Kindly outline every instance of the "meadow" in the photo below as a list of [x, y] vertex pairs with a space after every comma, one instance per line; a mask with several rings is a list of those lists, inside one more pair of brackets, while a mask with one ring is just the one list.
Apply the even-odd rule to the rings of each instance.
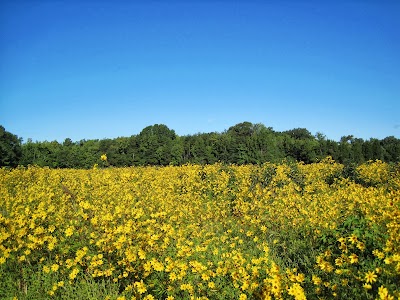
[[317, 163], [307, 164], [290, 162], [258, 165], [227, 165], [223, 164], [117, 168], [97, 166], [90, 170], [54, 169], [34, 166], [0, 170], [0, 299], [7, 299], [301, 299], [400, 299], [400, 165], [371, 161], [356, 167], [347, 167], [327, 158]]

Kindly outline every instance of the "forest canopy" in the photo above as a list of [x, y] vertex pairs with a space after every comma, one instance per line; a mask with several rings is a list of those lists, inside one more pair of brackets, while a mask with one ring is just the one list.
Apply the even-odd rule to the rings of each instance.
[[[54, 168], [91, 168], [96, 164], [104, 164], [117, 167], [144, 165], [180, 165], [188, 163], [203, 164], [211, 164], [217, 162], [232, 164], [261, 164], [267, 162], [279, 162], [285, 160], [312, 163], [329, 156], [339, 163], [347, 164], [359, 164], [369, 160], [380, 160], [386, 162], [400, 162], [400, 139], [390, 136], [381, 140], [374, 138], [366, 140], [349, 135], [343, 137], [338, 141], [331, 140], [321, 133], [313, 135], [306, 128], [297, 128], [281, 132], [275, 131], [271, 128], [259, 123], [243, 122], [232, 126], [223, 132], [199, 133], [192, 135], [178, 136], [175, 131], [162, 124], [154, 124], [143, 129], [139, 134], [128, 137], [123, 137], [74, 141], [67, 137], [62, 143], [55, 141], [34, 141], [30, 139], [23, 143], [21, 138], [5, 130], [4, 126], [0, 126], [0, 166], [14, 167], [20, 165], [26, 166], [31, 165], [46, 166]], [[102, 154], [106, 154], [107, 159], [106, 163], [100, 159]]]

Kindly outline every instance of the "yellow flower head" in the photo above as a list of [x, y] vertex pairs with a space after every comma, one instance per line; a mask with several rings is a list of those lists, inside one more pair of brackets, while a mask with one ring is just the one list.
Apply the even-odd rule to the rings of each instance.
[[350, 259], [350, 263], [353, 264], [358, 262], [358, 257], [357, 255], [353, 253], [353, 255], [352, 253], [349, 257]]
[[247, 299], [247, 295], [243, 293], [241, 295], [240, 293], [239, 300], [246, 300]]
[[74, 231], [74, 227], [72, 226], [68, 227], [65, 231], [65, 235], [68, 237], [73, 235]]
[[376, 281], [377, 280], [377, 276], [374, 271], [371, 271], [367, 272], [364, 278], [365, 278], [366, 283], [372, 283]]
[[59, 265], [58, 264], [54, 264], [51, 266], [51, 269], [53, 272], [57, 272], [59, 268]]
[[141, 282], [135, 282], [134, 285], [138, 292], [141, 294], [145, 293], [147, 290], [147, 289], [144, 283], [143, 284], [143, 280], [139, 281]]
[[363, 285], [364, 289], [368, 290], [372, 289], [372, 288], [371, 284], [366, 283]]
[[69, 279], [71, 280], [75, 279], [78, 273], [79, 273], [79, 269], [76, 268], [75, 267], [69, 275]]

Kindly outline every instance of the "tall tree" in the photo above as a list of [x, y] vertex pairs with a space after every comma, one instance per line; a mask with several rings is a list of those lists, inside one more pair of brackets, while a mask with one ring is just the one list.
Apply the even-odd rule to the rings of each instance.
[[177, 137], [174, 130], [169, 129], [166, 125], [162, 124], [156, 124], [151, 126], [148, 126], [141, 131], [138, 137], [139, 149], [139, 153], [142, 164], [163, 165], [167, 165], [171, 162], [172, 158], [171, 152], [173, 144], [173, 142]]
[[[24, 144], [15, 136], [8, 134], [2, 126], [1, 164], [14, 166], [18, 163], [24, 165], [32, 164], [62, 168], [91, 168], [94, 164], [99, 163], [101, 154], [106, 153], [110, 164], [114, 166], [149, 165], [178, 165], [186, 163], [212, 164], [218, 161], [239, 164], [273, 162], [278, 162], [285, 158], [311, 163], [330, 155], [335, 160], [345, 164], [354, 163], [358, 164], [370, 159], [379, 159], [389, 162], [400, 162], [400, 140], [392, 136], [382, 140], [372, 139], [366, 141], [356, 138], [351, 135], [343, 136], [339, 142], [327, 139], [322, 133], [317, 133], [314, 137], [306, 128], [297, 128], [282, 132], [275, 132], [271, 127], [267, 128], [262, 124], [253, 124], [249, 122], [242, 122], [230, 127], [227, 131], [220, 133], [201, 133], [180, 137], [165, 125], [157, 124], [144, 128], [139, 135], [133, 135], [129, 138], [121, 137], [113, 139], [91, 140], [83, 140], [75, 142], [68, 138], [62, 143], [54, 142], [33, 142], [29, 139]], [[16, 145], [16, 150], [8, 151], [14, 147], [9, 145]], [[10, 144], [10, 137], [14, 142]]]
[[317, 158], [318, 149], [319, 145], [317, 140], [315, 138], [307, 129], [303, 128], [297, 128], [287, 131], [283, 132], [284, 136], [285, 146], [285, 151], [288, 157], [290, 157], [298, 161], [302, 161], [305, 163], [310, 163], [314, 162]]
[[352, 161], [357, 164], [359, 164], [363, 163], [365, 159], [363, 153], [362, 145], [364, 144], [364, 140], [359, 138], [355, 138], [351, 140]]
[[400, 162], [400, 139], [398, 139], [393, 136], [389, 136], [381, 140], [381, 144], [384, 150], [384, 160], [388, 162]]
[[233, 154], [231, 158], [234, 163], [243, 164], [252, 162], [251, 155], [250, 143], [251, 138], [254, 133], [254, 125], [250, 122], [243, 122], [235, 125], [229, 128], [227, 132], [228, 135], [232, 136], [234, 145], [234, 150]]
[[18, 165], [20, 161], [22, 154], [21, 145], [21, 141], [18, 136], [6, 131], [4, 127], [0, 125], [0, 166], [5, 166], [14, 167]]
[[353, 135], [349, 135], [345, 136], [342, 136], [340, 140], [339, 147], [339, 162], [341, 163], [348, 164], [352, 162], [353, 162], [353, 155], [352, 151], [351, 144], [354, 138]]

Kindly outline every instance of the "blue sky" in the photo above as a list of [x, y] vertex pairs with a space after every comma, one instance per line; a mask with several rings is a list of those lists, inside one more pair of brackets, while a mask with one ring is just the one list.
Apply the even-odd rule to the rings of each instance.
[[393, 135], [400, 139], [400, 1], [129, 1], [85, 0], [81, 1], [19, 0], [2, 0], [0, 4], [0, 123], [9, 131], [26, 140], [53, 141], [112, 138], [137, 134], [147, 125], [164, 124], [180, 135], [194, 134], [200, 132], [220, 132], [240, 122], [261, 123], [278, 131], [305, 127], [313, 134], [321, 132], [331, 139], [338, 140], [342, 136], [351, 134], [360, 138], [382, 138]]

